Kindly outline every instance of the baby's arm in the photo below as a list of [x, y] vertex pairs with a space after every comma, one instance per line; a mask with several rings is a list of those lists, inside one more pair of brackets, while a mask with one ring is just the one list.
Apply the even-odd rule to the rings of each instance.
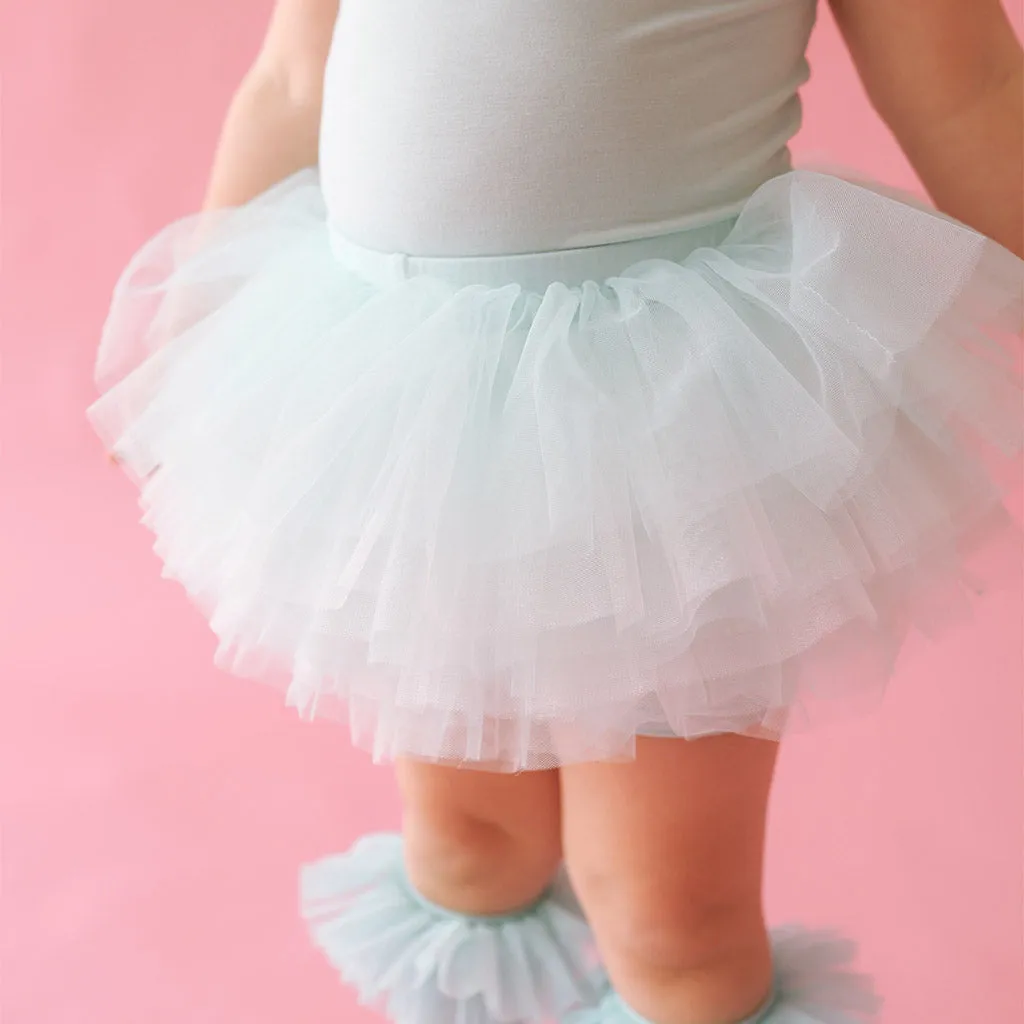
[[204, 206], [208, 209], [242, 204], [289, 175], [317, 163], [323, 79], [334, 23], [338, 14], [339, 0], [278, 0], [262, 49], [233, 98], [221, 135]]
[[1024, 256], [1024, 55], [999, 0], [830, 0], [873, 105], [894, 134], [938, 207]]

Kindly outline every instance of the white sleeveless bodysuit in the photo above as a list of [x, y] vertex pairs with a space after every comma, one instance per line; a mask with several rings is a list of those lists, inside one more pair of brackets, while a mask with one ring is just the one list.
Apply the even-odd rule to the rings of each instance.
[[343, 236], [368, 248], [419, 255], [487, 255], [585, 246], [667, 233], [721, 217], [735, 210], [762, 182], [789, 169], [788, 141], [800, 125], [799, 88], [809, 76], [805, 52], [815, 15], [815, 0], [517, 0], [343, 0], [328, 68], [323, 116], [321, 176], [331, 222]]

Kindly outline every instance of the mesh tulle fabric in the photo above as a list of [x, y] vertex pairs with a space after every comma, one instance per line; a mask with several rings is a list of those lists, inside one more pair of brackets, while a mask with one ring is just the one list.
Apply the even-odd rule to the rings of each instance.
[[382, 834], [363, 837], [347, 852], [305, 867], [300, 901], [314, 941], [365, 1004], [385, 1009], [398, 1024], [518, 1024], [560, 1020], [564, 1013], [594, 1001], [600, 987], [592, 936], [564, 874], [535, 906], [502, 918], [475, 918], [449, 913], [422, 900], [410, 886], [403, 864], [401, 836]]
[[97, 367], [104, 394], [89, 411], [94, 425], [140, 484], [144, 515], [169, 576], [180, 580], [209, 616], [226, 669], [283, 680], [292, 703], [310, 715], [345, 709], [356, 741], [382, 760], [402, 755], [520, 769], [629, 755], [639, 729], [694, 736], [731, 730], [765, 735], [878, 696], [909, 627], [938, 631], [971, 613], [971, 594], [1020, 572], [1020, 534], [1001, 504], [1002, 488], [1016, 480], [1024, 424], [1019, 348], [1023, 263], [1003, 248], [937, 213], [824, 173], [792, 172], [758, 189], [723, 243], [677, 260], [645, 260], [604, 281], [532, 291], [498, 281], [458, 287], [426, 273], [381, 288], [340, 267], [332, 254], [317, 177], [308, 171], [241, 209], [175, 225], [140, 251], [117, 288]]
[[[882, 1004], [869, 977], [850, 969], [856, 950], [852, 943], [834, 934], [791, 927], [777, 930], [772, 937], [775, 972], [775, 995], [764, 1008], [743, 1024], [872, 1024]], [[565, 1016], [563, 1024], [646, 1024], [643, 1020], [623, 1003], [614, 992], [609, 991], [599, 1006], [581, 1009]]]

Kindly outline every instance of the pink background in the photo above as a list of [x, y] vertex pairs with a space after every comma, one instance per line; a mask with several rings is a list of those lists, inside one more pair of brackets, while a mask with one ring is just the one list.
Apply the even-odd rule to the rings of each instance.
[[[351, 751], [338, 727], [299, 724], [272, 690], [222, 675], [211, 667], [213, 639], [178, 587], [162, 582], [128, 483], [108, 465], [82, 414], [92, 395], [91, 361], [109, 290], [121, 265], [145, 236], [198, 203], [225, 102], [259, 41], [269, 2], [8, 0], [0, 27], [5, 56], [3, 343], [0, 470], [0, 796], [2, 807], [2, 1024], [262, 1024], [370, 1021], [308, 945], [295, 908], [298, 863], [345, 846], [360, 832], [397, 825], [398, 809], [390, 775]], [[1024, 989], [1022, 945], [1022, 610], [1020, 589], [982, 603], [976, 624], [938, 647], [911, 644], [883, 715], [792, 742], [785, 747], [771, 833], [770, 906], [774, 917], [840, 925], [862, 939], [863, 957], [889, 998], [884, 1024], [1008, 1024], [1019, 1020]], [[907, 166], [865, 102], [828, 20], [816, 37], [802, 153], [854, 165], [900, 184], [912, 183]]]

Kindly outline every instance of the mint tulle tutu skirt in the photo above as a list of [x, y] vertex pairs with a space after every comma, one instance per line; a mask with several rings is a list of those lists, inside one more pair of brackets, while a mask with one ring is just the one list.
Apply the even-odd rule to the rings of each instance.
[[166, 567], [210, 618], [224, 668], [283, 681], [289, 702], [308, 715], [342, 712], [357, 743], [382, 760], [401, 755], [514, 770], [629, 756], [638, 733], [693, 737], [729, 731], [767, 736], [879, 694], [909, 629], [937, 632], [971, 612], [971, 595], [1020, 574], [1021, 537], [1001, 498], [1017, 477], [1024, 424], [1020, 348], [1024, 263], [992, 241], [918, 204], [826, 174], [797, 170], [765, 183], [736, 217], [674, 235], [564, 252], [450, 260], [368, 252], [332, 231], [315, 171], [305, 171], [245, 207], [177, 222], [138, 252], [117, 288], [101, 345], [92, 423], [140, 486], [144, 518]]

